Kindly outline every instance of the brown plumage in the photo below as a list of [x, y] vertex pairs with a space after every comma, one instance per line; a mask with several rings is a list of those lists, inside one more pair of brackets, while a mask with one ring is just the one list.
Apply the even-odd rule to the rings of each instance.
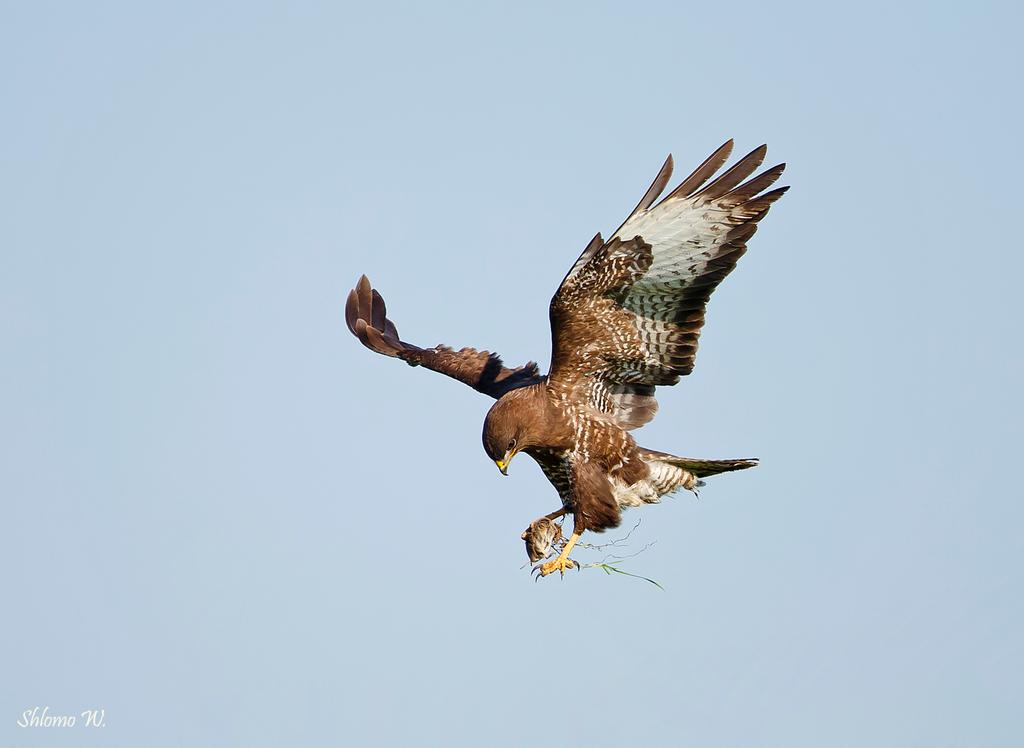
[[551, 519], [545, 516], [533, 521], [522, 534], [521, 538], [525, 541], [527, 553], [532, 564], [548, 556], [556, 542], [562, 538], [561, 527]]
[[769, 208], [788, 188], [767, 191], [783, 172], [783, 163], [750, 178], [763, 161], [767, 148], [760, 146], [709, 182], [729, 158], [733, 141], [726, 142], [664, 198], [656, 202], [670, 181], [673, 163], [670, 155], [636, 208], [608, 241], [596, 234], [567, 273], [550, 304], [552, 351], [550, 373], [542, 378], [535, 363], [509, 370], [496, 354], [469, 348], [456, 351], [444, 346], [423, 349], [400, 340], [394, 324], [387, 318], [383, 299], [363, 275], [346, 302], [347, 327], [371, 350], [447, 374], [498, 400], [484, 419], [483, 447], [504, 474], [513, 455], [524, 451], [536, 460], [561, 497], [563, 508], [545, 519], [571, 512], [574, 517], [573, 533], [556, 560], [539, 566], [542, 576], [574, 566], [568, 555], [582, 531], [602, 531], [621, 523], [621, 509], [653, 502], [681, 488], [695, 491], [705, 476], [751, 467], [757, 460], [695, 460], [639, 447], [629, 432], [649, 422], [656, 412], [655, 386], [673, 384], [693, 370], [706, 304], [716, 286], [731, 272]]

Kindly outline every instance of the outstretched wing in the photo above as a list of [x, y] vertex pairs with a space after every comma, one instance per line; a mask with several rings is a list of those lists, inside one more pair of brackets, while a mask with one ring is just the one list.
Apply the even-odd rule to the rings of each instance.
[[782, 174], [785, 164], [777, 165], [748, 180], [764, 159], [766, 146], [757, 148], [708, 184], [730, 155], [733, 143], [730, 139], [659, 203], [654, 204], [670, 180], [673, 164], [671, 155], [635, 209], [607, 243], [597, 234], [567, 274], [550, 305], [553, 346], [549, 385], [568, 396], [584, 399], [594, 409], [610, 417], [623, 428], [637, 428], [652, 419], [657, 408], [654, 386], [671, 385], [693, 370], [706, 305], [713, 290], [732, 271], [762, 217], [788, 187], [765, 192]]
[[513, 389], [542, 381], [536, 364], [532, 362], [515, 369], [506, 368], [497, 354], [466, 347], [457, 351], [445, 346], [424, 349], [400, 340], [395, 325], [387, 318], [384, 300], [364, 274], [348, 297], [345, 313], [348, 328], [366, 347], [381, 354], [402, 359], [411, 366], [423, 366], [461, 381], [479, 391], [496, 398]]

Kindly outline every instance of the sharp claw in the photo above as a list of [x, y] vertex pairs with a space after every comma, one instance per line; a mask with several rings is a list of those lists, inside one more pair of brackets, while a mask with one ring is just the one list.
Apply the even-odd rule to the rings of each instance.
[[559, 563], [551, 568], [545, 573], [544, 567], [550, 564], [539, 563], [531, 569], [531, 573], [536, 581], [542, 577], [548, 576], [557, 570], [561, 578], [564, 578], [565, 570], [575, 568], [578, 572], [581, 568], [580, 564], [569, 558], [566, 558]]

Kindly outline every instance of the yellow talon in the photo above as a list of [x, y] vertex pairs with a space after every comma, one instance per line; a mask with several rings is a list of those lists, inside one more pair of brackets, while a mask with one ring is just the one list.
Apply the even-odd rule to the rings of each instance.
[[563, 576], [565, 571], [573, 568], [577, 568], [577, 564], [572, 559], [559, 557], [550, 562], [544, 564], [539, 567], [539, 574], [543, 577], [557, 571]]
[[553, 560], [538, 567], [539, 575], [544, 578], [556, 571], [563, 576], [566, 569], [579, 568], [578, 564], [568, 557], [569, 554], [579, 538], [579, 534], [574, 532], [566, 544], [561, 551], [558, 557]]

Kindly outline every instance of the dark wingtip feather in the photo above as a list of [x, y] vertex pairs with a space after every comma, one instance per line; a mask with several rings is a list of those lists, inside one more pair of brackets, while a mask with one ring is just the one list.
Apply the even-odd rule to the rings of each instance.
[[386, 306], [382, 296], [371, 285], [367, 277], [363, 274], [355, 287], [348, 295], [345, 308], [346, 323], [350, 331], [367, 347], [379, 353], [395, 357], [409, 348], [400, 341], [395, 325], [386, 316]]
[[728, 240], [726, 245], [739, 245], [744, 243], [750, 239], [756, 232], [758, 227], [756, 221], [748, 221], [740, 225], [728, 232], [727, 237]]
[[760, 166], [767, 154], [767, 146], [763, 144], [750, 152], [694, 197], [701, 197], [708, 201], [721, 197], [737, 186]]
[[379, 353], [390, 356], [395, 356], [399, 353], [401, 349], [397, 348], [388, 341], [386, 341], [378, 330], [373, 327], [365, 327], [366, 338], [365, 342], [374, 350]]
[[657, 199], [664, 190], [671, 178], [674, 166], [673, 156], [669, 154], [651, 185], [639, 203], [630, 215], [630, 218], [634, 215], [649, 208]]
[[761, 195], [756, 198], [757, 201], [765, 201], [770, 204], [782, 197], [785, 193], [789, 191], [790, 186], [786, 185], [767, 192]]
[[384, 330], [386, 326], [386, 307], [383, 298], [376, 289], [371, 289], [371, 297], [372, 301], [371, 314], [371, 320], [373, 327], [379, 330]]
[[366, 335], [367, 323], [361, 318], [357, 318], [353, 327], [353, 333], [366, 345]]
[[665, 200], [679, 196], [689, 196], [696, 192], [727, 161], [734, 147], [734, 141], [730, 138], [717, 149], [667, 196]]
[[[619, 228], [620, 229], [636, 215], [648, 209], [657, 199], [661, 195], [671, 178], [674, 166], [673, 156], [669, 154], [652, 183], [641, 199]], [[618, 234], [618, 228], [612, 235]]]
[[356, 335], [356, 323], [358, 319], [358, 298], [356, 290], [354, 289], [349, 292], [346, 303], [345, 310], [345, 317], [347, 326], [352, 333]]
[[755, 198], [761, 192], [774, 184], [784, 171], [786, 164], [782, 163], [769, 168], [730, 191], [726, 196], [730, 202], [739, 203]]
[[365, 319], [369, 319], [372, 308], [372, 287], [364, 274], [357, 286], [357, 292], [360, 318]]

